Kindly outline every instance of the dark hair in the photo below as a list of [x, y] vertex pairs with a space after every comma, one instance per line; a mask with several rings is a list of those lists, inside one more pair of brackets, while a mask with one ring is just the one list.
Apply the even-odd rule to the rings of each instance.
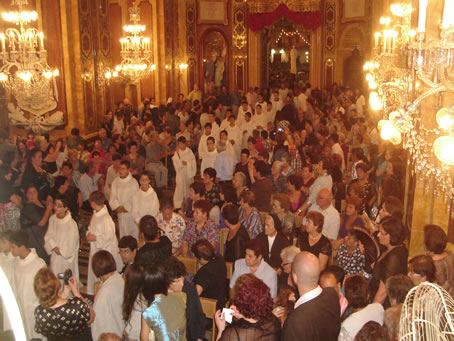
[[255, 160], [254, 166], [257, 172], [260, 173], [261, 176], [266, 176], [268, 171], [268, 167], [266, 163], [265, 162], [261, 160], [257, 160], [256, 162]]
[[332, 139], [334, 143], [338, 143], [339, 141], [339, 137], [337, 133], [333, 133], [330, 135], [330, 139]]
[[367, 164], [363, 162], [359, 162], [355, 167], [357, 171], [360, 169], [365, 173], [369, 170], [369, 168]]
[[342, 285], [343, 285], [345, 274], [344, 270], [340, 267], [336, 265], [330, 265], [332, 266], [328, 266], [323, 272], [324, 273], [329, 273], [333, 274], [336, 278], [336, 281]]
[[143, 266], [137, 263], [132, 263], [126, 268], [125, 275], [125, 282], [123, 296], [122, 311], [123, 319], [126, 323], [130, 323], [131, 314], [135, 304], [137, 297], [142, 290], [143, 284], [143, 276], [144, 270]]
[[438, 225], [429, 224], [424, 226], [424, 244], [427, 250], [436, 254], [442, 254], [446, 248], [447, 242], [447, 237], [445, 231]]
[[203, 172], [204, 176], [205, 174], [208, 175], [211, 179], [215, 179], [217, 174], [216, 170], [214, 169], [215, 168], [210, 167], [206, 168]]
[[402, 244], [405, 239], [405, 235], [406, 235], [405, 229], [401, 221], [393, 217], [386, 217], [381, 223], [381, 225], [386, 233], [390, 235], [390, 241], [391, 245], [398, 245]]
[[429, 282], [434, 282], [435, 280], [435, 275], [436, 269], [433, 261], [431, 257], [427, 255], [418, 255], [409, 260], [409, 267], [413, 273], [421, 276], [425, 276]]
[[[134, 146], [138, 147], [137, 142], [133, 141], [131, 141], [130, 143], [129, 141], [128, 148], [132, 148], [130, 147]], [[133, 130], [135, 130], [134, 127]]]
[[144, 234], [145, 239], [150, 241], [155, 240], [158, 236], [158, 232], [159, 230], [158, 225], [156, 220], [153, 216], [149, 215], [145, 215], [140, 219], [139, 223], [139, 227], [140, 231]]
[[186, 275], [186, 269], [184, 264], [177, 258], [173, 256], [170, 256], [164, 263], [164, 269], [167, 275], [169, 282], [172, 282], [178, 278], [183, 277]]
[[114, 153], [112, 156], [112, 161], [122, 160], [122, 157], [120, 153]]
[[197, 209], [199, 209], [204, 213], [208, 216], [209, 213], [212, 207], [211, 203], [207, 200], [203, 199], [201, 199], [194, 202], [193, 207], [194, 211]]
[[294, 186], [296, 190], [299, 190], [301, 188], [302, 184], [301, 177], [295, 174], [290, 174], [287, 178], [287, 182]]
[[201, 182], [195, 182], [190, 185], [190, 188], [192, 188], [195, 194], [200, 194], [198, 195], [203, 196], [205, 193], [205, 188], [203, 183]]
[[382, 190], [383, 196], [383, 197], [394, 196], [398, 198], [402, 197], [401, 196], [400, 182], [392, 175], [384, 175], [380, 186]]
[[67, 167], [72, 170], [73, 168], [73, 166], [71, 162], [67, 161], [65, 161], [64, 163], [63, 161], [61, 168], [66, 167]]
[[90, 202], [94, 202], [97, 205], [104, 205], [105, 201], [105, 196], [103, 192], [101, 191], [95, 191], [90, 194], [89, 199]]
[[238, 224], [239, 220], [239, 210], [237, 206], [233, 204], [229, 204], [225, 206], [224, 206], [222, 210], [222, 215], [224, 219], [224, 220], [233, 225], [234, 225]]
[[[102, 157], [101, 156], [100, 152], [96, 151], [95, 150], [92, 154], [92, 158], [93, 158], [96, 156]], [[92, 168], [90, 166], [87, 168]]]
[[71, 135], [78, 136], [79, 136], [80, 132], [78, 128], [72, 128], [71, 131]]
[[306, 216], [306, 220], [311, 220], [313, 224], [317, 229], [317, 232], [321, 233], [323, 229], [324, 221], [324, 216], [320, 213], [316, 211], [309, 211]]
[[67, 177], [63, 176], [64, 175], [60, 175], [56, 177], [54, 181], [54, 186], [55, 190], [59, 190], [61, 186], [62, 186], [68, 181]]
[[248, 149], [245, 148], [241, 150], [241, 154], [244, 154], [248, 156], [249, 158], [250, 153]]
[[397, 304], [403, 303], [408, 292], [414, 285], [411, 279], [406, 275], [398, 274], [400, 275], [396, 275], [389, 277], [386, 281], [386, 286], [388, 294], [390, 298], [395, 299]]
[[150, 183], [153, 177], [152, 173], [149, 171], [146, 170], [144, 171], [140, 174], [139, 180], [142, 176], [147, 176], [150, 181]]
[[255, 256], [257, 257], [262, 256], [263, 258], [264, 252], [263, 247], [261, 241], [260, 241], [256, 239], [250, 239], [252, 240], [248, 240], [245, 245], [245, 250], [247, 250], [248, 249], [253, 251]]
[[119, 163], [122, 165], [125, 165], [127, 168], [128, 169], [130, 168], [130, 164], [129, 160], [123, 160]]
[[203, 259], [207, 261], [212, 260], [215, 256], [215, 252], [216, 252], [212, 244], [206, 239], [201, 239], [196, 242], [196, 243], [192, 245], [191, 250], [197, 259]]
[[171, 209], [173, 212], [174, 207], [173, 200], [170, 198], [163, 198], [160, 202], [160, 207], [161, 211], [165, 209]]
[[237, 203], [238, 200], [235, 188], [230, 184], [223, 184], [221, 187], [221, 192], [224, 196], [224, 202], [229, 203]]
[[142, 293], [144, 297], [148, 302], [149, 306], [152, 303], [156, 294], [162, 294], [167, 295], [169, 282], [166, 273], [157, 267], [155, 266], [148, 266], [144, 268], [143, 282]]
[[138, 248], [138, 244], [136, 239], [134, 237], [130, 235], [125, 235], [127, 236], [123, 236], [119, 241], [119, 248], [128, 248], [132, 251], [136, 250]]
[[382, 326], [378, 323], [374, 321], [370, 321], [363, 325], [363, 326], [358, 332], [355, 337], [354, 341], [368, 341], [372, 340], [377, 341], [388, 341], [389, 339], [389, 335], [385, 327]]
[[23, 246], [28, 247], [29, 239], [28, 233], [24, 231], [20, 230], [18, 231], [14, 231], [9, 238], [9, 241], [19, 247]]
[[402, 201], [398, 198], [392, 195], [390, 196], [385, 197], [383, 205], [386, 205], [386, 210], [391, 216], [400, 220], [403, 218], [403, 205]]
[[368, 299], [369, 295], [368, 286], [367, 280], [361, 275], [357, 274], [358, 275], [353, 275], [349, 277], [345, 280], [344, 288], [345, 292], [345, 296], [352, 307], [356, 309], [365, 307], [368, 303]]
[[56, 200], [58, 200], [62, 202], [64, 208], [68, 208], [69, 206], [69, 200], [68, 196], [58, 193], [60, 194], [57, 194], [54, 200], [54, 204]]
[[312, 172], [313, 170], [313, 168], [311, 164], [310, 163], [307, 163], [303, 164], [301, 169], [308, 168], [309, 172]]
[[240, 199], [245, 203], [252, 207], [255, 203], [255, 196], [254, 192], [250, 191], [243, 191], [240, 195]]
[[211, 142], [215, 143], [215, 140], [213, 136], [209, 136], [207, 139], [207, 141], [213, 141]]
[[115, 261], [111, 253], [105, 250], [100, 250], [94, 254], [91, 263], [92, 268], [94, 273], [98, 278], [109, 273], [116, 271], [117, 269]]
[[269, 287], [260, 279], [254, 276], [240, 287], [235, 297], [234, 303], [239, 312], [245, 317], [254, 319], [263, 322], [272, 319], [273, 300], [272, 300]]
[[180, 136], [177, 140], [177, 143], [181, 143], [186, 144], [186, 138], [184, 136]]

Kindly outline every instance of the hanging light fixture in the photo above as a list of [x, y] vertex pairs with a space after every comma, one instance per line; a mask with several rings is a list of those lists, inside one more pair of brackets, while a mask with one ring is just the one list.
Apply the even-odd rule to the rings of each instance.
[[146, 25], [139, 25], [140, 21], [140, 9], [138, 5], [136, 1], [129, 9], [131, 25], [127, 25], [123, 27], [123, 30], [130, 35], [124, 37], [120, 39], [121, 45], [121, 63], [114, 68], [122, 76], [136, 82], [142, 79], [147, 78], [151, 75], [152, 71], [156, 69], [155, 65], [151, 63], [152, 54], [150, 47], [150, 38], [141, 35], [146, 29]]
[[0, 34], [0, 82], [19, 103], [29, 103], [33, 104], [46, 103], [50, 97], [58, 98], [56, 86], [53, 80], [59, 73], [58, 69], [51, 69], [47, 62], [47, 52], [44, 45], [44, 34], [37, 29], [32, 27], [26, 28], [30, 23], [37, 21], [38, 15], [36, 11], [26, 11], [22, 10], [23, 6], [28, 4], [28, 0], [12, 0], [11, 4], [19, 7], [19, 11], [3, 12], [2, 19], [9, 23], [15, 24], [18, 28], [7, 28], [5, 32]]

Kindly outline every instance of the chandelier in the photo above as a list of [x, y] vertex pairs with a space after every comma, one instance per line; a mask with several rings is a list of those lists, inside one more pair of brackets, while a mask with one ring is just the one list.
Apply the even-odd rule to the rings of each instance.
[[[145, 31], [146, 25], [139, 25], [140, 19], [140, 9], [135, 2], [132, 7], [129, 8], [130, 20], [132, 24], [124, 26], [123, 29], [129, 35], [120, 39], [121, 47], [121, 63], [115, 67], [115, 71], [121, 74], [124, 78], [128, 78], [134, 82], [147, 78], [151, 75], [152, 71], [156, 69], [155, 65], [151, 63], [152, 54], [150, 47], [150, 38], [140, 35]], [[107, 80], [117, 75], [111, 70], [107, 70], [104, 74], [104, 76]]]
[[417, 31], [411, 29], [410, 20], [412, 9], [409, 4], [392, 4], [391, 11], [396, 18], [396, 24], [389, 18], [381, 18], [380, 22], [384, 29], [375, 34], [375, 57], [363, 66], [367, 73], [366, 78], [371, 91], [369, 101], [371, 108], [382, 113], [384, 119], [378, 122], [381, 138], [395, 144], [401, 144], [409, 153], [409, 161], [419, 181], [432, 181], [437, 195], [444, 195], [446, 200], [454, 198], [454, 103], [454, 21], [454, 0], [445, 0], [439, 39], [428, 39], [425, 35], [428, 0], [420, 0]]
[[54, 97], [58, 98], [56, 87], [53, 81], [55, 77], [59, 75], [58, 69], [51, 69], [47, 62], [47, 52], [44, 45], [44, 33], [32, 27], [26, 28], [30, 23], [34, 22], [38, 19], [38, 15], [36, 11], [23, 11], [22, 7], [28, 3], [27, 0], [12, 0], [12, 5], [16, 5], [20, 8], [18, 12], [2, 12], [2, 19], [17, 26], [15, 27], [6, 29], [5, 33], [0, 33], [0, 82], [8, 91], [11, 95], [15, 97], [18, 103], [31, 103], [31, 107], [39, 107], [41, 103], [47, 103], [49, 99]]

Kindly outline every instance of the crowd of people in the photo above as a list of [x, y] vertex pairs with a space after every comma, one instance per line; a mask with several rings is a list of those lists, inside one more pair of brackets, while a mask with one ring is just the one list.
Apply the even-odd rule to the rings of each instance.
[[[304, 86], [288, 89], [284, 81], [278, 89], [250, 89], [243, 95], [224, 86], [218, 92], [210, 86], [204, 94], [195, 84], [192, 91], [158, 107], [152, 99], [146, 99], [135, 109], [127, 99], [106, 115], [97, 136], [86, 142], [75, 127], [67, 137], [54, 140], [48, 135], [11, 136], [0, 130], [0, 264], [11, 284], [21, 312], [27, 339], [72, 340], [203, 340], [210, 325], [206, 319], [215, 319], [218, 340], [397, 340], [400, 313], [407, 291], [424, 281], [434, 282], [454, 294], [454, 255], [446, 250], [447, 238], [441, 226], [427, 225], [423, 233], [427, 254], [408, 259], [409, 228], [404, 224], [402, 152], [380, 140], [375, 123], [367, 114], [365, 98], [359, 91], [334, 85], [325, 91]], [[78, 256], [82, 242], [90, 247], [87, 282], [82, 291]], [[218, 309], [215, 316], [204, 316], [199, 298], [216, 299]], [[197, 273], [188, 274], [181, 257], [197, 259]], [[233, 320], [229, 322], [223, 307], [232, 309]], [[3, 330], [9, 330], [8, 317], [4, 312]], [[228, 275], [227, 265], [231, 262], [234, 274]]]

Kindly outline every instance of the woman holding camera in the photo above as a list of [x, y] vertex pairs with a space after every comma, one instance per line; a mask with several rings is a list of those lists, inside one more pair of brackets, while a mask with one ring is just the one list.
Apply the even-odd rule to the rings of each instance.
[[[44, 267], [38, 271], [34, 279], [34, 290], [39, 300], [39, 305], [35, 310], [35, 331], [45, 336], [49, 341], [60, 340], [58, 341], [75, 340], [90, 340], [89, 325], [93, 322], [95, 315], [93, 310], [81, 295], [79, 291], [77, 281], [74, 277], [70, 277], [64, 287], [62, 292], [60, 292], [60, 282], [50, 268]], [[68, 296], [70, 292], [74, 296], [69, 299]]]

